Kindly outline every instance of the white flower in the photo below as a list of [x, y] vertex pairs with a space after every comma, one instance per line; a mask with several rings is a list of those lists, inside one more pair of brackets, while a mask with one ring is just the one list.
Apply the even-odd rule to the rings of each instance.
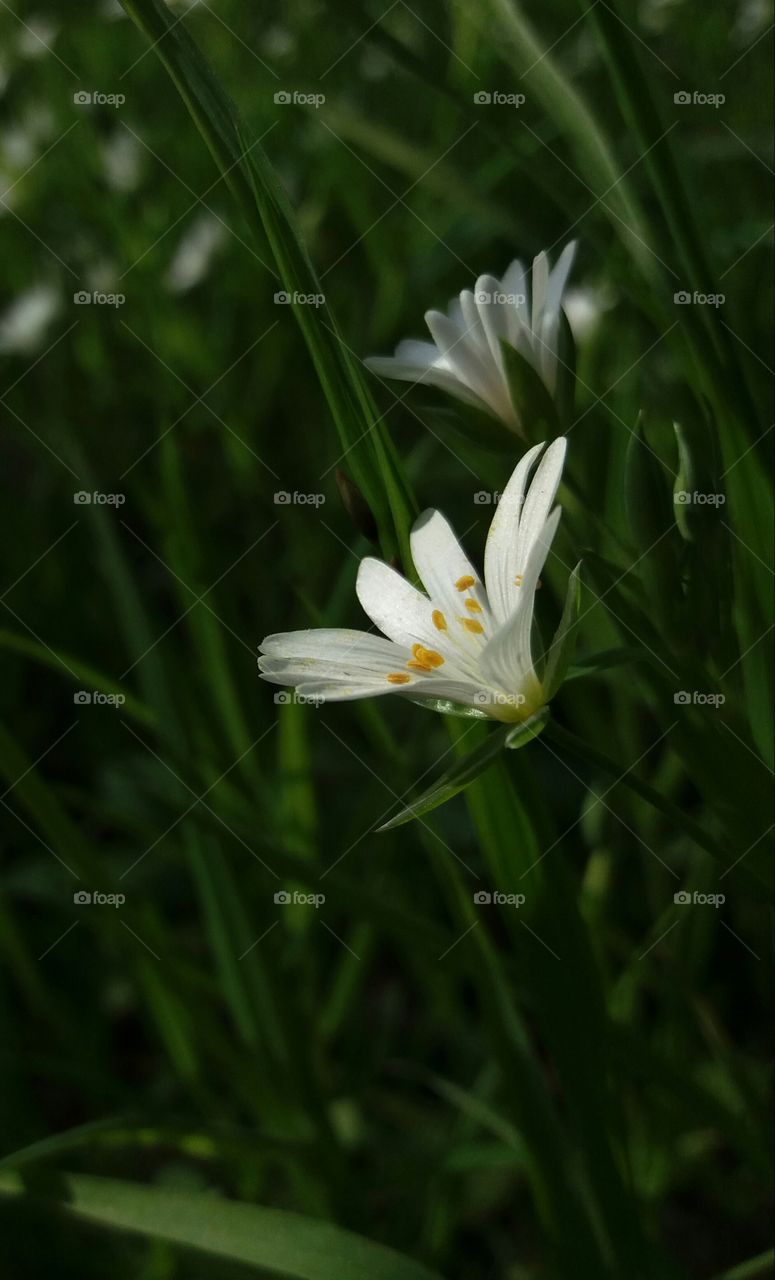
[[562, 471], [566, 446], [564, 437], [551, 443], [527, 488], [529, 474], [544, 445], [535, 445], [519, 462], [502, 495], [489, 531], [482, 577], [467, 558], [445, 517], [435, 509], [424, 512], [411, 532], [411, 557], [427, 594], [423, 594], [394, 569], [372, 557], [361, 561], [356, 588], [361, 606], [384, 635], [345, 629], [316, 629], [270, 635], [260, 647], [259, 667], [263, 678], [275, 684], [296, 686], [301, 696], [317, 700], [341, 701], [395, 692], [417, 700], [438, 698], [501, 721], [520, 722], [543, 707], [552, 694], [560, 646], [553, 644], [543, 681], [537, 675], [530, 646], [536, 589], [562, 511], [552, 507]]
[[522, 429], [519, 405], [513, 405], [501, 342], [511, 346], [533, 366], [551, 396], [556, 392], [558, 376], [558, 350], [562, 312], [562, 297], [575, 253], [575, 241], [566, 246], [551, 271], [544, 251], [533, 260], [532, 273], [528, 273], [518, 259], [511, 264], [501, 280], [486, 274], [477, 279], [474, 292], [465, 289], [448, 307], [447, 315], [431, 309], [424, 316], [434, 342], [430, 343], [411, 339], [400, 342], [393, 357], [370, 357], [366, 362], [371, 370], [382, 377], [437, 386], [459, 399], [495, 416], [517, 433]]

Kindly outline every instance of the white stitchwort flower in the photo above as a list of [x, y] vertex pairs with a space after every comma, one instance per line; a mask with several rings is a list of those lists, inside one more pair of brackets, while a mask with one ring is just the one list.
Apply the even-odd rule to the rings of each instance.
[[501, 280], [486, 274], [477, 279], [474, 291], [464, 290], [451, 301], [446, 314], [435, 310], [426, 311], [425, 321], [433, 339], [431, 343], [410, 339], [400, 342], [393, 357], [371, 357], [365, 362], [377, 376], [437, 386], [464, 402], [495, 416], [516, 432], [521, 432], [520, 407], [513, 402], [501, 343], [514, 348], [537, 373], [550, 395], [556, 394], [558, 375], [558, 351], [562, 318], [562, 298], [575, 253], [575, 241], [565, 247], [551, 271], [545, 251], [534, 259], [531, 274], [518, 259], [511, 263]]
[[[521, 722], [542, 708], [552, 695], [561, 667], [559, 633], [541, 678], [536, 672], [531, 645], [536, 587], [562, 512], [552, 507], [562, 471], [566, 441], [559, 437], [547, 449], [528, 488], [528, 477], [544, 445], [533, 446], [519, 462], [499, 501], [487, 538], [483, 578], [467, 558], [444, 515], [434, 509], [424, 512], [411, 532], [411, 552], [425, 595], [394, 569], [371, 556], [360, 563], [356, 588], [360, 604], [383, 635], [348, 629], [315, 629], [270, 635], [260, 647], [259, 667], [263, 678], [275, 684], [296, 686], [302, 696], [317, 700], [338, 701], [395, 693], [417, 700], [437, 700], [506, 722]], [[568, 630], [565, 615], [559, 632]]]

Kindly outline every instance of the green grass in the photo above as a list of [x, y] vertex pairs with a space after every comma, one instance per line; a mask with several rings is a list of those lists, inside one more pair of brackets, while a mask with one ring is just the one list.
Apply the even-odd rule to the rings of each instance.
[[[127, 17], [63, 12], [4, 7], [0, 147], [6, 265], [0, 320], [5, 465], [1, 778], [6, 855], [0, 885], [3, 1117], [0, 1223], [17, 1274], [164, 1280], [254, 1275], [525, 1280], [739, 1280], [771, 1274], [768, 1010], [771, 1000], [771, 812], [772, 441], [768, 389], [771, 313], [767, 153], [771, 39], [752, 6], [622, 8], [566, 1], [549, 11], [504, 0], [483, 7], [283, 8], [126, 1]], [[492, 509], [474, 495], [503, 488], [523, 445], [430, 392], [375, 380], [361, 361], [423, 331], [422, 316], [476, 279], [574, 237], [581, 243], [571, 283], [595, 291], [598, 320], [576, 339], [575, 405], [562, 407], [569, 444], [561, 524], [539, 602], [542, 634], [558, 626], [573, 566], [581, 559], [572, 663], [538, 736], [502, 751], [507, 732], [390, 699], [317, 708], [278, 702], [256, 676], [256, 647], [268, 632], [363, 623], [353, 590], [358, 560], [376, 551], [413, 574], [406, 536], [416, 510], [441, 506], [479, 562]], [[56, 309], [28, 343], [7, 339], [12, 301], [44, 285]], [[180, 246], [194, 232], [212, 244], [185, 290]], [[475, 103], [480, 90], [525, 94], [520, 108]], [[673, 489], [723, 495], [723, 504], [675, 505]], [[73, 303], [80, 289], [124, 295], [120, 306]], [[675, 304], [681, 290], [725, 296], [722, 306]], [[280, 290], [326, 296], [320, 306], [276, 304]], [[275, 103], [277, 91], [325, 95], [319, 106]], [[78, 90], [125, 96], [121, 105], [73, 103]], [[675, 702], [679, 690], [724, 696], [723, 705]], [[124, 896], [121, 905], [75, 903], [77, 891]], [[677, 91], [725, 95], [723, 104], [674, 102]], [[122, 495], [121, 503], [73, 503], [77, 491]], [[475, 901], [479, 892], [523, 898], [519, 906]], [[723, 904], [674, 902], [678, 892], [724, 898]], [[277, 503], [276, 493], [316, 495], [314, 503]], [[341, 503], [339, 471], [361, 494]], [[73, 701], [81, 689], [124, 703]], [[515, 364], [523, 397], [539, 393]]]

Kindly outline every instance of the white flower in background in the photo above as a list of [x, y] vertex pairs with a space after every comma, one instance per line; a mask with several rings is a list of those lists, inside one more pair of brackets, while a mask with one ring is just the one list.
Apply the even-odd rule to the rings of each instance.
[[44, 56], [50, 52], [59, 32], [59, 25], [47, 15], [41, 14], [33, 14], [27, 16], [22, 30], [18, 33], [17, 42], [17, 47], [23, 58], [36, 59]]
[[521, 722], [545, 706], [554, 691], [562, 645], [555, 639], [542, 679], [536, 673], [531, 645], [535, 592], [561, 513], [559, 506], [552, 509], [564, 462], [566, 441], [560, 437], [547, 449], [528, 488], [528, 476], [544, 445], [535, 445], [519, 462], [500, 500], [488, 534], [483, 578], [468, 560], [445, 517], [435, 510], [426, 511], [414, 524], [410, 551], [427, 595], [413, 586], [397, 571], [373, 557], [362, 560], [355, 587], [362, 607], [384, 636], [349, 629], [316, 629], [270, 635], [260, 647], [259, 667], [263, 678], [277, 685], [296, 686], [304, 698], [339, 701], [397, 692], [416, 700], [440, 699], [505, 722]]
[[393, 357], [371, 357], [365, 362], [377, 376], [437, 386], [463, 401], [495, 416], [518, 433], [521, 429], [519, 406], [513, 405], [501, 342], [508, 344], [524, 357], [538, 374], [551, 396], [556, 392], [558, 373], [558, 348], [562, 315], [562, 298], [575, 253], [575, 241], [565, 247], [551, 271], [544, 251], [534, 259], [531, 273], [516, 259], [500, 280], [487, 274], [478, 277], [474, 291], [464, 290], [449, 306], [446, 314], [431, 309], [424, 316], [434, 342], [430, 343], [411, 339], [400, 342]]
[[8, 354], [13, 353], [30, 354], [42, 346], [49, 326], [61, 307], [60, 295], [52, 285], [38, 284], [31, 287], [17, 297], [6, 310], [0, 314], [0, 353]]
[[226, 234], [223, 224], [211, 214], [205, 213], [194, 220], [180, 241], [165, 274], [164, 283], [172, 293], [183, 293], [196, 286], [209, 272], [214, 256], [224, 241]]
[[104, 175], [109, 186], [114, 190], [120, 192], [130, 192], [136, 188], [140, 180], [144, 158], [140, 143], [127, 129], [119, 128], [112, 132], [100, 145], [100, 152]]

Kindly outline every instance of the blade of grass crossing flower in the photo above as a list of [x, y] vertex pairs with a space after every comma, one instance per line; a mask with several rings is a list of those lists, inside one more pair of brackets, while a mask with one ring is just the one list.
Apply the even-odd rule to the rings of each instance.
[[[173, 19], [161, 0], [125, 0], [124, 7], [151, 43], [180, 92], [251, 229], [268, 239], [284, 288], [294, 296], [322, 295], [322, 290], [281, 185], [259, 141], [248, 139], [234, 106], [182, 23]], [[384, 555], [389, 559], [399, 548], [408, 565], [408, 531], [413, 504], [395, 451], [384, 424], [376, 421], [376, 412], [354, 359], [339, 334], [333, 316], [327, 307], [328, 320], [317, 314], [318, 308], [293, 302], [293, 309], [305, 339], [333, 416], [348, 464], [378, 523]]]

